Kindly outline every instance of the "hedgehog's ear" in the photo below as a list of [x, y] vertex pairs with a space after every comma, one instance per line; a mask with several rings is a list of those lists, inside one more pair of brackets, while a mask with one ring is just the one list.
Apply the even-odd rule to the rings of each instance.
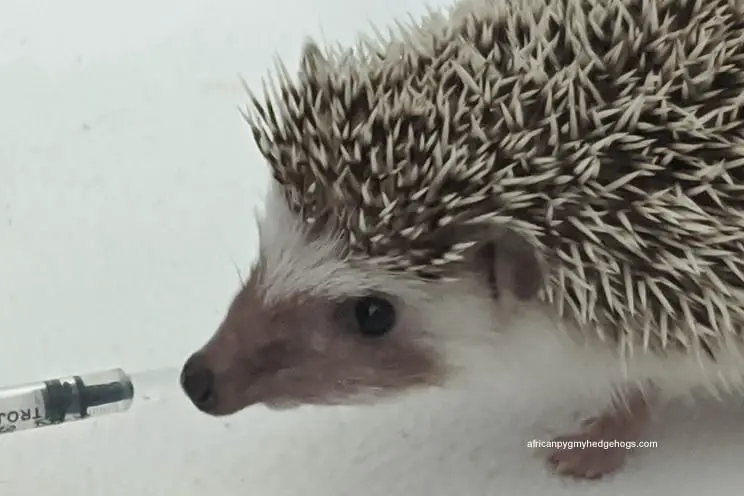
[[544, 280], [544, 272], [541, 261], [534, 247], [522, 237], [509, 231], [496, 234], [491, 233], [482, 240], [475, 249], [473, 260], [474, 269], [483, 276], [493, 293], [494, 297], [498, 297], [505, 291], [512, 293], [515, 297], [522, 301], [534, 298], [543, 284]]

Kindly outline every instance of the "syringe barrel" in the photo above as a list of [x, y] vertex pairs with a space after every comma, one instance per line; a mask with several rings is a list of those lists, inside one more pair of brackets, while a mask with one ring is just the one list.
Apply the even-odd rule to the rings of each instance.
[[122, 369], [114, 369], [95, 373], [58, 378], [44, 381], [0, 389], [0, 434], [8, 433], [113, 413], [126, 411], [133, 403], [134, 389], [131, 379]]

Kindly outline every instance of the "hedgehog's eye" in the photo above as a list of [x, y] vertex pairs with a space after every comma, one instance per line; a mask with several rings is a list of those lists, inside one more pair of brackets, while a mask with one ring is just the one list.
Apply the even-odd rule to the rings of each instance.
[[394, 306], [388, 301], [382, 298], [375, 296], [367, 296], [357, 300], [354, 306], [354, 315], [361, 333], [367, 336], [382, 336], [391, 330], [395, 324], [396, 320], [396, 314]]

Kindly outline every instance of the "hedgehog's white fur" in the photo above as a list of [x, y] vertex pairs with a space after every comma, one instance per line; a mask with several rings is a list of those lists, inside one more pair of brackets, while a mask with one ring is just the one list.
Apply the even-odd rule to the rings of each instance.
[[[744, 165], [744, 137], [730, 131], [740, 125], [744, 93], [722, 99], [719, 105], [701, 115], [702, 103], [683, 109], [664, 98], [674, 90], [717, 98], [721, 92], [711, 89], [711, 74], [729, 71], [737, 87], [744, 88], [744, 57], [739, 47], [744, 41], [744, 2], [733, 0], [697, 1], [689, 0], [469, 0], [459, 3], [447, 16], [432, 13], [420, 26], [404, 26], [396, 38], [377, 45], [366, 41], [357, 53], [330, 53], [305, 67], [298, 86], [280, 66], [280, 85], [270, 85], [274, 98], [245, 111], [261, 151], [271, 163], [278, 186], [270, 191], [267, 213], [261, 224], [262, 252], [268, 254], [269, 299], [304, 290], [340, 295], [377, 287], [401, 296], [426, 322], [433, 336], [456, 362], [488, 342], [489, 353], [503, 349], [500, 364], [525, 357], [515, 347], [533, 356], [544, 348], [544, 359], [546, 378], [565, 383], [625, 384], [653, 379], [666, 393], [686, 393], [692, 386], [744, 390], [744, 362], [741, 332], [744, 321], [744, 212], [735, 208], [744, 188], [729, 173]], [[548, 166], [551, 160], [522, 148], [533, 136], [525, 129], [500, 144], [523, 154], [508, 165], [488, 163], [489, 156], [468, 157], [452, 152], [456, 143], [430, 147], [434, 162], [414, 171], [378, 161], [378, 153], [363, 158], [358, 145], [373, 136], [362, 123], [332, 122], [347, 112], [351, 95], [361, 87], [380, 114], [422, 114], [450, 103], [422, 83], [414, 90], [409, 84], [393, 99], [386, 99], [392, 89], [369, 86], [374, 75], [403, 80], [411, 60], [433, 54], [435, 43], [451, 40], [449, 68], [423, 74], [421, 78], [456, 74], [470, 95], [494, 93], [499, 85], [536, 82], [560, 95], [570, 124], [559, 132], [556, 117], [542, 128], [576, 156], [572, 176]], [[444, 209], [438, 228], [457, 222], [495, 225], [523, 235], [541, 255], [554, 255], [540, 303], [495, 309], [473, 294], [468, 281], [417, 280], [418, 273], [436, 276], [473, 246], [475, 240], [461, 239], [442, 253], [434, 253], [423, 243], [426, 208], [405, 219], [400, 202], [380, 188], [376, 194], [369, 193], [385, 173], [418, 182], [412, 203], [437, 190], [446, 176], [483, 175], [487, 168], [493, 176], [466, 199], [449, 193], [438, 200]], [[663, 29], [670, 21], [657, 13], [673, 8], [690, 10], [700, 21], [676, 32], [689, 38], [672, 43], [659, 75], [624, 73], [614, 83], [633, 85], [635, 93], [623, 94], [599, 110], [587, 107], [589, 98], [603, 99], [585, 73], [589, 67], [618, 62], [624, 55], [623, 30]], [[527, 26], [531, 40], [523, 41], [511, 30], [512, 69], [521, 64], [519, 75], [491, 73], [489, 82], [476, 81], [474, 74], [488, 63], [467, 41], [452, 35], [458, 29], [474, 39], [487, 24], [505, 19], [513, 31], [518, 20]], [[635, 162], [636, 169], [599, 184], [600, 154], [614, 141], [622, 152], [650, 152], [653, 143], [643, 137], [654, 126], [639, 120], [640, 111], [677, 113], [670, 130], [684, 136], [664, 149], [658, 145], [648, 163]], [[618, 199], [626, 195], [639, 196], [636, 213], [655, 222], [655, 232], [641, 230], [620, 210], [609, 223], [600, 210], [584, 206], [580, 214], [558, 214], [564, 203], [593, 198]], [[568, 42], [580, 46], [580, 55], [566, 69], [551, 75], [541, 66], [553, 57], [551, 41], [540, 34], [553, 20], [564, 24]], [[656, 174], [683, 155], [699, 172], [676, 177], [678, 183], [645, 195], [633, 181]], [[609, 15], [617, 32], [607, 38], [619, 48], [602, 59], [591, 51], [585, 33]], [[308, 246], [304, 232], [325, 209], [337, 217], [344, 238], [321, 237]], [[550, 186], [582, 177], [583, 191], [548, 198], [520, 188], [532, 181]], [[670, 248], [647, 264], [665, 275], [663, 280], [640, 274], [627, 254], [633, 252], [642, 259], [648, 244]], [[498, 101], [502, 129], [523, 121], [521, 103], [516, 97]], [[561, 244], [549, 247], [543, 242], [547, 229], [570, 224], [583, 239], [563, 239]], [[606, 136], [573, 148], [565, 143], [581, 141], [577, 122], [584, 120], [604, 129]], [[727, 149], [727, 160], [705, 162], [693, 157], [705, 147]], [[345, 160], [366, 162], [357, 184], [337, 165]], [[513, 172], [527, 158], [541, 172], [528, 176]], [[631, 3], [643, 10], [643, 22], [630, 18], [626, 10]], [[327, 145], [343, 136], [352, 142], [349, 149]], [[702, 145], [685, 145], [684, 135], [706, 140]], [[682, 190], [681, 182], [700, 181], [700, 187]], [[692, 293], [681, 285], [691, 279], [698, 281]], [[695, 200], [702, 193], [708, 194], [713, 206]], [[707, 313], [710, 323], [693, 316], [693, 311]], [[461, 111], [483, 112], [483, 107], [473, 104]], [[583, 270], [590, 266], [601, 270], [589, 278]], [[721, 187], [713, 190], [705, 181], [712, 177]], [[473, 119], [473, 134], [486, 136]], [[684, 257], [672, 253], [671, 247], [684, 249]], [[406, 239], [411, 242], [408, 251], [400, 249]], [[611, 338], [606, 332], [610, 327], [619, 333]], [[384, 156], [393, 156], [380, 142]], [[495, 327], [511, 329], [507, 332], [493, 332]], [[536, 205], [547, 209], [535, 215]]]

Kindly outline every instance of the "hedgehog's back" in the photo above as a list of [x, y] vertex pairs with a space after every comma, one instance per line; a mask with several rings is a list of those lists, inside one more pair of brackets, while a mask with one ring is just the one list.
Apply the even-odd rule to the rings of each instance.
[[609, 0], [590, 2], [575, 0], [480, 0], [464, 4], [450, 24], [432, 17], [422, 29], [411, 28], [373, 54], [308, 61], [298, 84], [284, 79], [280, 99], [256, 107], [266, 117], [253, 121], [258, 144], [293, 202], [308, 218], [333, 217], [359, 256], [376, 257], [389, 267], [436, 277], [468, 244], [461, 238], [442, 244], [452, 226], [468, 224], [504, 224], [529, 239], [553, 267], [544, 295], [566, 316], [627, 342], [643, 338], [643, 347], [700, 346], [712, 353], [724, 334], [737, 334], [744, 315], [740, 302], [744, 227], [744, 121], [741, 108], [744, 91], [744, 26], [741, 2], [730, 0]]

